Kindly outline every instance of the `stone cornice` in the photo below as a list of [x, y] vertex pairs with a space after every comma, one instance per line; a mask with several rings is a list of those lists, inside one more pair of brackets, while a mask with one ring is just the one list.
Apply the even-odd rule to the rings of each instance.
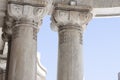
[[76, 11], [80, 12], [83, 11], [88, 12], [92, 10], [92, 7], [85, 5], [78, 6], [74, 5], [69, 5], [59, 4], [55, 4], [55, 10], [59, 10], [72, 11]]
[[48, 4], [47, 3], [41, 4], [36, 4], [24, 2], [14, 1], [8, 1], [8, 4], [13, 4], [24, 5], [28, 5], [36, 7], [44, 7]]

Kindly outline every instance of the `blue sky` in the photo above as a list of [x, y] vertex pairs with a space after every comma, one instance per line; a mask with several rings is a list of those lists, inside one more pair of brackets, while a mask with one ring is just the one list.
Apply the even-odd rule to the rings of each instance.
[[[83, 52], [84, 58], [84, 72], [85, 80], [117, 80], [117, 75], [120, 70], [120, 18], [95, 18], [97, 19], [92, 19], [88, 25], [86, 31], [85, 29], [83, 40], [84, 40], [83, 44], [83, 48], [84, 54]], [[49, 80], [57, 80], [57, 64], [58, 46], [58, 33], [51, 30], [50, 27], [50, 16], [46, 16], [44, 19], [43, 23], [38, 34], [38, 50], [41, 54], [41, 61], [43, 65], [47, 68], [47, 75], [46, 79]]]

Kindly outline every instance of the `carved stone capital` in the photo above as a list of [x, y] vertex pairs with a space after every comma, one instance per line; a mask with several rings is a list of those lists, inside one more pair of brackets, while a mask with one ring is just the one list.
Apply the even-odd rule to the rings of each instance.
[[[64, 5], [62, 6], [63, 5], [60, 5], [56, 6], [56, 7], [52, 15], [52, 25], [59, 27], [62, 26], [82, 26], [88, 24], [88, 23], [91, 19], [92, 17], [91, 8], [87, 6], [86, 7], [84, 6], [79, 6], [81, 7], [75, 6], [67, 6], [69, 5], [65, 6]], [[54, 29], [58, 29], [56, 28], [54, 27]]]
[[37, 2], [41, 2], [37, 4], [36, 2], [32, 2], [34, 3], [30, 2], [30, 3], [22, 1], [21, 2], [15, 1], [8, 1], [8, 7], [6, 19], [5, 26], [3, 29], [3, 33], [2, 36], [3, 40], [7, 42], [11, 37], [12, 33], [14, 36], [14, 32], [16, 36], [17, 35], [18, 29], [17, 27], [16, 29], [17, 26], [22, 25], [27, 26], [25, 25], [30, 26], [32, 26], [34, 30], [33, 30], [35, 37], [33, 38], [36, 38], [37, 33], [39, 29], [39, 27], [42, 23], [42, 19], [48, 12], [48, 10], [47, 1], [44, 1], [40, 0]]
[[32, 24], [36, 26], [39, 26], [41, 23], [42, 18], [47, 14], [46, 4], [47, 5], [46, 3], [42, 4], [37, 5], [39, 4], [34, 5], [36, 4], [25, 3], [21, 3], [13, 1], [12, 2], [8, 2], [8, 16], [13, 18], [17, 24], [21, 23], [26, 24]]

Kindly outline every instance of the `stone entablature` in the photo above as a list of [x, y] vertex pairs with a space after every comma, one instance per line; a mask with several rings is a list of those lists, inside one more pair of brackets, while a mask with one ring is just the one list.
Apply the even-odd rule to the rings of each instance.
[[118, 0], [54, 0], [54, 3], [57, 4], [59, 3], [64, 4], [68, 4], [69, 6], [70, 2], [71, 1], [76, 2], [77, 7], [78, 6], [85, 5], [91, 6], [93, 9], [92, 8], [92, 12], [95, 18], [96, 17], [109, 17], [113, 16], [111, 17], [120, 16], [120, 1]]
[[120, 3], [119, 0], [55, 0], [53, 1], [56, 3], [69, 4], [70, 2], [71, 1], [75, 1], [77, 4], [77, 6], [84, 5], [89, 5], [94, 8], [104, 8], [108, 7], [106, 8], [113, 7], [120, 7]]

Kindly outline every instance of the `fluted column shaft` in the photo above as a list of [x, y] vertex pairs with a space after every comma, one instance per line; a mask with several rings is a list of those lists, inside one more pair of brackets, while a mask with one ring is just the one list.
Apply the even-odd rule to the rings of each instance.
[[88, 24], [89, 20], [92, 18], [92, 14], [90, 13], [91, 9], [90, 7], [86, 6], [81, 6], [69, 5], [59, 4], [55, 6], [55, 9], [52, 15], [52, 29], [56, 29], [58, 31], [59, 37], [59, 43], [58, 64], [58, 79], [56, 80], [83, 80], [83, 71], [82, 54], [82, 40], [83, 32], [85, 28], [86, 24]]
[[9, 63], [8, 80], [36, 80], [37, 68], [37, 36], [38, 29], [41, 23], [42, 19], [42, 18], [46, 13], [45, 8], [45, 4], [37, 6], [35, 4], [33, 5], [29, 5], [28, 3], [20, 4], [17, 2], [12, 1], [14, 2], [9, 2], [8, 7], [8, 17], [13, 19], [10, 19], [12, 23], [11, 28], [12, 32], [11, 37], [12, 35], [11, 42], [10, 59]]

